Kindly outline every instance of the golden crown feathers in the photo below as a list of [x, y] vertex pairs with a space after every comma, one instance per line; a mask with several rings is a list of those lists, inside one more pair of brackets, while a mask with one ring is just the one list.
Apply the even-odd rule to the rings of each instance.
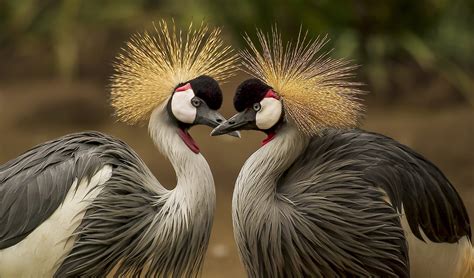
[[233, 75], [237, 68], [235, 62], [238, 56], [231, 50], [230, 46], [226, 46], [221, 38], [221, 28], [210, 29], [204, 22], [196, 29], [191, 22], [187, 30], [177, 29], [173, 20], [170, 25], [162, 19], [155, 27], [152, 33], [135, 34], [117, 57], [117, 61], [114, 65], [115, 72], [111, 79], [111, 103], [118, 118], [122, 121], [129, 124], [136, 124], [148, 119], [153, 110], [171, 96], [173, 89], [178, 85], [202, 75], [207, 75], [218, 81], [223, 81]]
[[321, 51], [328, 41], [327, 37], [312, 39], [308, 39], [307, 30], [304, 34], [300, 28], [296, 42], [288, 42], [284, 45], [281, 36], [276, 27], [272, 27], [271, 34], [264, 34], [262, 30], [257, 29], [259, 48], [252, 41], [248, 35], [243, 36], [248, 44], [247, 49], [240, 52], [245, 72], [259, 79], [268, 85], [283, 98], [285, 109], [288, 115], [295, 123], [299, 130], [309, 135], [317, 134], [326, 128], [346, 128], [358, 126], [363, 111], [363, 106], [358, 100], [358, 96], [363, 92], [356, 88], [361, 84], [349, 81], [356, 67], [351, 65], [349, 61], [330, 58], [328, 52]]

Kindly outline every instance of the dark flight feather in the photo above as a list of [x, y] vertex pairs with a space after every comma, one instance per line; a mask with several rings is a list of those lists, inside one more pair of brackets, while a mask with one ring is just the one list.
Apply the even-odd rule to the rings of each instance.
[[[379, 134], [358, 130], [349, 130], [345, 131], [327, 130], [323, 136], [316, 136], [312, 138], [310, 143], [304, 152], [287, 171], [283, 180], [289, 183], [301, 180], [303, 175], [308, 178], [320, 175], [320, 166], [317, 162], [322, 160], [339, 165], [344, 164], [340, 172], [351, 171], [362, 179], [366, 184], [377, 188], [381, 188], [386, 192], [394, 208], [401, 214], [403, 204], [407, 220], [414, 235], [423, 241], [419, 227], [430, 241], [454, 243], [464, 236], [471, 238], [471, 230], [468, 214], [458, 193], [442, 172], [432, 163], [416, 152], [388, 137]], [[281, 188], [296, 188], [290, 184], [285, 185], [283, 181]]]

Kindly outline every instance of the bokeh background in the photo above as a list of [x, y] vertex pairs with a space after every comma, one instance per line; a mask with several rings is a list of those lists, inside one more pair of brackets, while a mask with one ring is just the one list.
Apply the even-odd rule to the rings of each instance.
[[[223, 26], [226, 41], [238, 48], [243, 46], [241, 35], [248, 32], [252, 37], [256, 26], [268, 30], [275, 21], [286, 39], [294, 37], [301, 25], [313, 36], [328, 34], [331, 40], [328, 46], [334, 57], [348, 57], [360, 66], [356, 78], [365, 83], [367, 112], [363, 128], [388, 135], [412, 147], [439, 166], [460, 192], [468, 208], [471, 218], [474, 218], [474, 81], [474, 0], [388, 0], [384, 1], [366, 0], [205, 0], [201, 1], [183, 0], [131, 0], [0, 0], [0, 163], [4, 163], [37, 144], [68, 133], [86, 130], [98, 130], [118, 137], [129, 143], [142, 157], [163, 184], [171, 189], [175, 183], [174, 172], [170, 165], [154, 148], [145, 128], [128, 126], [116, 122], [108, 102], [108, 79], [112, 71], [114, 57], [132, 33], [152, 28], [152, 22], [173, 17], [178, 24], [186, 25], [191, 21], [198, 23], [204, 19], [212, 25]], [[241, 140], [225, 137], [209, 138], [209, 128], [199, 127], [191, 131], [207, 159], [215, 176], [218, 202], [210, 246], [203, 271], [203, 277], [242, 277], [244, 273], [233, 241], [231, 215], [231, 199], [234, 181], [245, 159], [258, 148], [263, 135], [250, 132], [244, 133]], [[225, 94], [224, 116], [233, 115], [231, 101], [234, 89], [246, 76], [240, 74], [223, 86]]]

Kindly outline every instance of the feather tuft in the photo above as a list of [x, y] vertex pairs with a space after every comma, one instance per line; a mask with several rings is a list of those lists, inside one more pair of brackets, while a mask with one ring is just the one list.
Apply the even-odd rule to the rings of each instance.
[[304, 34], [300, 28], [296, 42], [288, 42], [284, 44], [275, 26], [270, 34], [266, 34], [261, 30], [257, 29], [258, 45], [253, 42], [247, 34], [244, 37], [248, 45], [247, 49], [240, 52], [244, 71], [272, 87], [277, 93], [283, 97], [285, 110], [289, 116], [295, 123], [299, 130], [308, 135], [318, 134], [326, 128], [350, 128], [358, 125], [364, 110], [363, 106], [359, 101], [358, 96], [363, 92], [357, 88], [361, 85], [350, 80], [356, 67], [347, 60], [329, 58], [329, 53], [321, 51], [328, 41], [327, 37], [309, 39], [307, 30]]
[[166, 21], [162, 20], [155, 25], [153, 32], [133, 35], [122, 52], [117, 56], [117, 60], [114, 64], [115, 72], [111, 79], [111, 103], [119, 120], [129, 124], [136, 124], [147, 120], [153, 110], [171, 96], [173, 89], [180, 84], [191, 80], [201, 75], [207, 75], [221, 82], [233, 75], [237, 69], [235, 62], [237, 58], [229, 46], [226, 46], [221, 38], [221, 28], [210, 29], [203, 21], [197, 29], [191, 23], [186, 31], [178, 29], [173, 20], [170, 25]]

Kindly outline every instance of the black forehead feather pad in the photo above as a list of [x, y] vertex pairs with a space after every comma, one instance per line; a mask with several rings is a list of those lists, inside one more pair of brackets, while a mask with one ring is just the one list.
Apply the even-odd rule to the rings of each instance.
[[203, 100], [207, 104], [210, 109], [216, 110], [221, 107], [223, 101], [223, 97], [222, 92], [219, 86], [218, 82], [211, 77], [204, 75], [202, 75], [188, 82], [190, 83], [195, 95]]
[[260, 79], [249, 79], [243, 82], [237, 87], [233, 102], [234, 102], [234, 106], [237, 111], [240, 112], [250, 107], [255, 103], [260, 102], [264, 97], [266, 93], [271, 87], [259, 80]]

